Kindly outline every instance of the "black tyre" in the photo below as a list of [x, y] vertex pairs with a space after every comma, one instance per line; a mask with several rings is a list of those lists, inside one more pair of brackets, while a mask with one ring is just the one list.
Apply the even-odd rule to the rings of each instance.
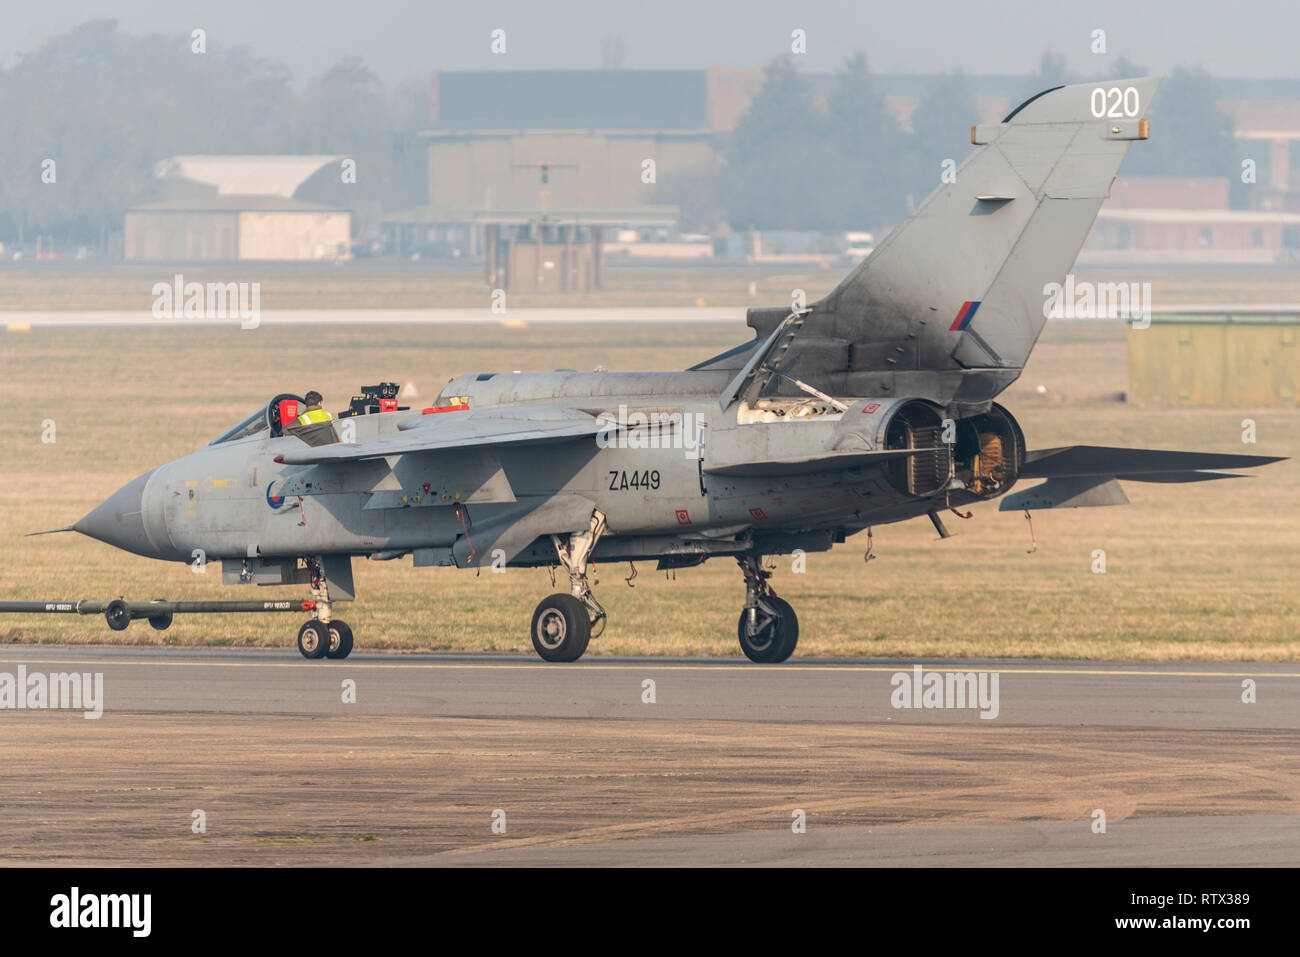
[[329, 647], [330, 639], [327, 626], [317, 620], [313, 619], [304, 623], [299, 630], [297, 641], [299, 651], [306, 659], [319, 659], [325, 656]]
[[353, 648], [353, 632], [347, 624], [340, 620], [332, 620], [328, 626], [329, 636], [329, 644], [326, 657], [332, 659], [342, 659], [347, 658]]
[[173, 617], [172, 613], [165, 613], [165, 614], [149, 617], [148, 621], [151, 627], [156, 630], [163, 631], [169, 628], [173, 622]]
[[798, 637], [798, 619], [792, 606], [781, 598], [770, 596], [762, 600], [776, 612], [776, 616], [764, 624], [753, 637], [747, 634], [747, 614], [743, 609], [738, 624], [738, 635], [742, 651], [752, 661], [760, 663], [779, 663], [788, 659], [796, 648]]
[[577, 660], [585, 652], [591, 637], [591, 625], [586, 606], [574, 596], [565, 594], [554, 594], [543, 600], [537, 607], [533, 616], [531, 633], [533, 646], [540, 657], [547, 661], [558, 662], [569, 662]]
[[131, 614], [126, 603], [121, 599], [112, 601], [106, 606], [105, 616], [108, 626], [115, 631], [123, 631], [128, 627], [132, 619]]

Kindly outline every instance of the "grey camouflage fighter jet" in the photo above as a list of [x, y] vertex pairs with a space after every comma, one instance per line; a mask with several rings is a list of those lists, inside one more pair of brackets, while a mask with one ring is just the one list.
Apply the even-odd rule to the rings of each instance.
[[[607, 619], [588, 582], [592, 562], [655, 560], [661, 569], [683, 568], [726, 555], [738, 561], [746, 588], [737, 634], [744, 653], [756, 662], [781, 662], [794, 652], [799, 632], [794, 609], [774, 593], [763, 556], [825, 550], [870, 526], [929, 516], [942, 535], [941, 511], [1003, 496], [1002, 510], [1126, 504], [1120, 481], [1191, 482], [1231, 477], [1229, 470], [1276, 461], [1258, 456], [1077, 446], [1031, 451], [1014, 416], [993, 400], [1019, 376], [1045, 322], [1044, 287], [1068, 273], [1131, 144], [1149, 135], [1145, 112], [1160, 81], [1144, 78], [1057, 87], [1027, 100], [999, 123], [972, 127], [973, 151], [956, 172], [825, 298], [805, 307], [749, 309], [753, 339], [680, 372], [471, 373], [454, 378], [429, 409], [398, 409], [391, 384], [369, 390], [335, 421], [295, 429], [300, 397], [282, 394], [198, 451], [137, 477], [71, 528], [125, 550], [163, 560], [220, 559], [225, 584], [311, 585], [310, 618], [299, 630], [299, 649], [307, 658], [344, 657], [352, 647], [352, 632], [334, 614], [334, 603], [354, 600], [352, 559], [391, 560], [410, 555], [415, 566], [553, 566], [568, 572], [568, 591], [542, 599], [530, 622], [533, 646], [546, 661], [576, 661]], [[1008, 495], [1020, 479], [1046, 480]]]

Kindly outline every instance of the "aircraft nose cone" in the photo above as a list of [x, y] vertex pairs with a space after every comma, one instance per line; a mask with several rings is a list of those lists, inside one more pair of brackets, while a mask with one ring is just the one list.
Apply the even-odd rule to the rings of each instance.
[[116, 547], [147, 557], [159, 557], [158, 551], [149, 538], [145, 528], [142, 511], [144, 490], [154, 471], [150, 471], [132, 480], [72, 526], [76, 531]]

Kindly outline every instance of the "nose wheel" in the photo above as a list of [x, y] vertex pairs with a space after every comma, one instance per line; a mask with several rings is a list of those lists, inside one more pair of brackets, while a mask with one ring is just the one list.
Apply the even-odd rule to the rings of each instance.
[[325, 626], [317, 620], [312, 619], [306, 622], [300, 627], [297, 638], [298, 649], [304, 658], [317, 659], [324, 657], [329, 647], [329, 637]]
[[353, 632], [345, 622], [336, 619], [329, 622], [330, 643], [325, 657], [332, 659], [343, 659], [348, 657], [353, 647]]
[[303, 624], [298, 633], [298, 647], [301, 654], [307, 659], [345, 659], [351, 653], [353, 646], [353, 632], [344, 621], [331, 617], [332, 604], [327, 581], [323, 573], [323, 559], [317, 556], [308, 556], [306, 561], [311, 577], [313, 601], [309, 607], [314, 608], [316, 617]]

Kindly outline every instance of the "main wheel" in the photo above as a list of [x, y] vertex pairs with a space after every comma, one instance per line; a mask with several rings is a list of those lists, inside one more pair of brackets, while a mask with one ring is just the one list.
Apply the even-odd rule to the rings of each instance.
[[776, 612], [776, 616], [765, 623], [754, 636], [747, 634], [748, 614], [742, 610], [738, 625], [738, 634], [742, 651], [752, 661], [760, 663], [779, 663], [787, 660], [794, 651], [798, 641], [798, 621], [793, 607], [781, 598], [769, 596], [762, 600]]
[[314, 618], [304, 623], [299, 630], [297, 641], [299, 651], [305, 658], [312, 659], [323, 658], [329, 649], [330, 639], [327, 626]]
[[326, 657], [333, 659], [342, 659], [347, 658], [353, 647], [353, 632], [345, 622], [336, 619], [331, 621], [328, 627], [329, 635], [329, 643]]
[[533, 646], [540, 657], [547, 661], [558, 662], [569, 662], [577, 660], [586, 651], [591, 635], [591, 624], [586, 605], [576, 597], [566, 594], [553, 594], [538, 604], [533, 616], [531, 633]]

